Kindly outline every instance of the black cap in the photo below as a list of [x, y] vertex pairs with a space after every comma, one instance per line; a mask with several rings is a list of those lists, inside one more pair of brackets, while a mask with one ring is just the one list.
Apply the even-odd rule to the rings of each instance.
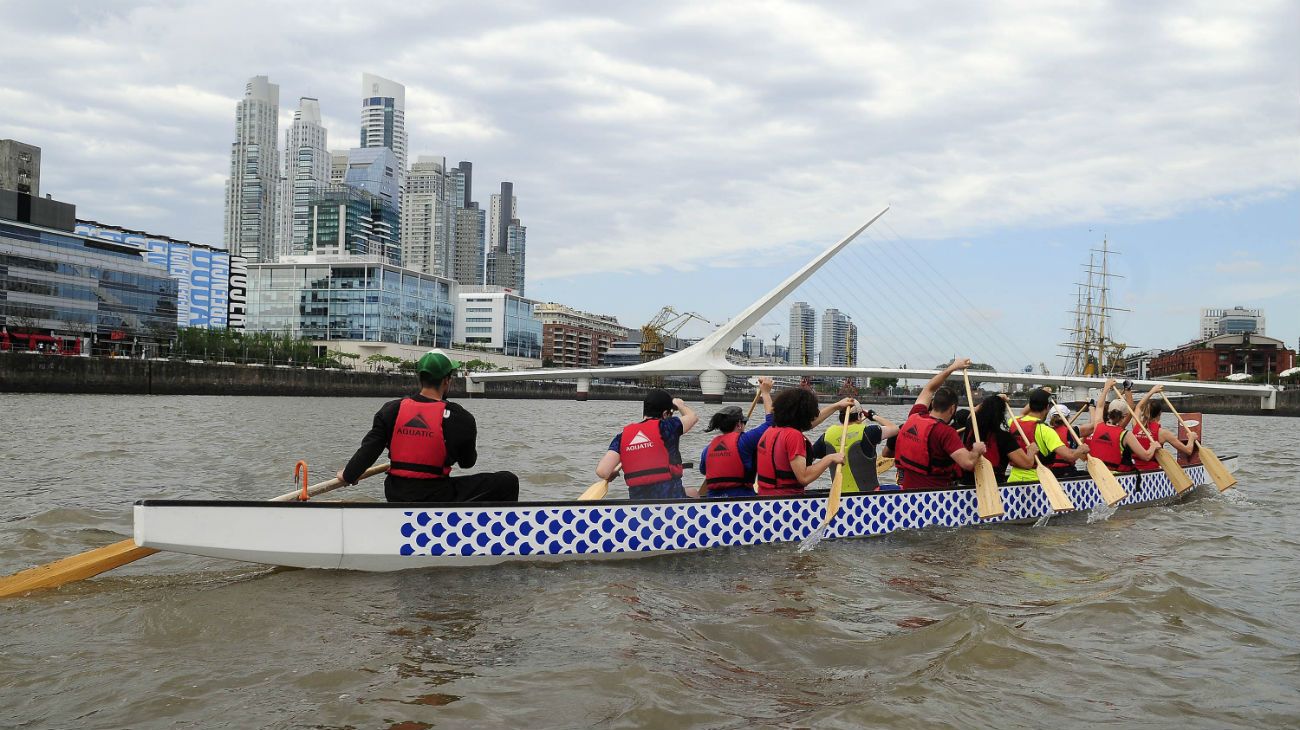
[[737, 406], [732, 405], [722, 408], [712, 416], [706, 431], [722, 430], [729, 431], [738, 423], [744, 420], [742, 410]]
[[670, 411], [675, 410], [672, 396], [668, 391], [661, 389], [654, 389], [648, 391], [643, 401], [643, 414], [648, 417], [660, 417], [664, 411]]

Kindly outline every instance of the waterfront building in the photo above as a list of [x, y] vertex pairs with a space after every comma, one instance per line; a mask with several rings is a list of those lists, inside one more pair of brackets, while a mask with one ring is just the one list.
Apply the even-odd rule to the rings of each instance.
[[620, 325], [615, 317], [584, 312], [558, 303], [539, 303], [534, 309], [535, 315], [542, 325], [542, 359], [545, 367], [594, 367], [607, 364], [604, 360], [605, 353], [617, 342], [628, 339], [630, 330]]
[[1148, 350], [1125, 353], [1123, 377], [1132, 380], [1145, 380], [1149, 378], [1148, 368], [1151, 361], [1161, 354], [1161, 350]]
[[387, 354], [414, 360], [431, 348], [452, 346], [457, 286], [449, 280], [362, 257], [311, 255], [275, 263], [250, 264], [248, 268], [249, 287], [248, 328], [310, 338], [322, 347], [364, 354]]
[[446, 275], [467, 286], [483, 285], [485, 278], [485, 263], [484, 240], [486, 229], [486, 214], [472, 198], [472, 163], [462, 160], [456, 168], [448, 170], [448, 196], [451, 207], [451, 251], [445, 256], [449, 264], [449, 270]]
[[797, 301], [791, 305], [789, 319], [789, 336], [788, 347], [790, 364], [803, 366], [816, 364], [814, 351], [816, 318], [815, 311], [807, 302]]
[[95, 222], [78, 220], [75, 227], [76, 234], [120, 244], [136, 251], [145, 262], [161, 267], [177, 283], [176, 325], [182, 327], [242, 328], [246, 295], [245, 275], [247, 262], [242, 257], [232, 256], [225, 250], [202, 244]]
[[539, 365], [542, 357], [543, 324], [534, 314], [534, 307], [539, 304], [516, 293], [492, 286], [463, 286], [459, 288], [454, 340], [471, 348], [482, 349], [514, 357], [536, 359]]
[[517, 199], [513, 194], [513, 182], [501, 182], [500, 193], [495, 193], [490, 196], [489, 217], [489, 231], [488, 248], [505, 250], [507, 239], [507, 228], [511, 222], [518, 220]]
[[520, 225], [518, 220], [513, 220], [505, 228], [505, 246], [498, 248], [489, 248], [485, 264], [485, 280], [488, 285], [500, 286], [517, 291], [521, 295], [525, 293], [526, 277], [526, 227]]
[[301, 97], [291, 125], [286, 131], [283, 161], [284, 166], [279, 197], [279, 227], [276, 247], [277, 257], [287, 255], [300, 255], [306, 253], [309, 232], [308, 203], [315, 193], [330, 182], [331, 156], [327, 149], [327, 130], [322, 126], [319, 100], [308, 97]]
[[0, 350], [22, 349], [65, 354], [127, 355], [134, 356], [156, 355], [160, 346], [174, 339], [177, 323], [177, 284], [164, 269], [146, 262], [137, 250], [116, 243], [17, 220], [0, 218]]
[[822, 323], [820, 361], [820, 365], [831, 367], [848, 367], [850, 353], [849, 334], [852, 323], [850, 318], [835, 308], [828, 308], [824, 313]]
[[403, 262], [406, 267], [432, 274], [450, 278], [453, 269], [451, 259], [454, 230], [450, 182], [444, 157], [420, 156], [408, 172], [401, 207], [401, 245]]
[[405, 127], [405, 87], [401, 84], [374, 74], [362, 73], [362, 103], [360, 137], [360, 148], [387, 148], [395, 154], [398, 186], [402, 185], [407, 163], [407, 137]]
[[40, 170], [41, 148], [10, 139], [2, 139], [0, 143], [0, 190], [7, 190], [27, 194], [37, 199], [40, 195]]
[[345, 150], [334, 150], [329, 152], [330, 166], [328, 180], [330, 184], [343, 184], [345, 179], [348, 167], [348, 152]]
[[360, 188], [349, 185], [331, 185], [317, 191], [308, 203], [308, 217], [309, 225], [307, 249], [311, 254], [327, 256], [355, 256], [396, 266], [401, 264], [397, 213], [394, 207], [378, 197]]
[[275, 260], [276, 207], [280, 170], [277, 147], [279, 86], [270, 82], [266, 76], [256, 76], [249, 80], [244, 97], [236, 106], [236, 135], [231, 147], [230, 175], [225, 187], [225, 229], [224, 242], [226, 250], [255, 262]]
[[1231, 308], [1202, 308], [1200, 319], [1200, 339], [1204, 340], [1225, 334], [1241, 334], [1246, 333], [1265, 334], [1265, 319], [1263, 310], [1236, 306]]
[[1191, 375], [1197, 381], [1222, 380], [1233, 374], [1266, 375], [1276, 376], [1280, 372], [1295, 366], [1296, 351], [1287, 349], [1283, 341], [1260, 334], [1244, 333], [1221, 334], [1205, 340], [1190, 343], [1170, 351], [1163, 352], [1151, 359], [1147, 366], [1148, 375], [1153, 379]]

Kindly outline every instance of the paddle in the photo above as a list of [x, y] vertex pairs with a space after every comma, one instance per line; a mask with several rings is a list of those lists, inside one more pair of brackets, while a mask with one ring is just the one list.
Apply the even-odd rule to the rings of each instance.
[[1013, 417], [1012, 421], [1020, 435], [1022, 441], [1025, 445], [1025, 451], [1034, 459], [1037, 477], [1048, 497], [1050, 505], [1054, 512], [1068, 511], [1075, 509], [1073, 502], [1063, 490], [1056, 475], [1043, 463], [1039, 456], [1035, 441], [1031, 441], [1024, 432], [1023, 427], [1019, 420]]
[[894, 468], [895, 464], [895, 460], [889, 457], [878, 456], [876, 462], [877, 475], [880, 475]]
[[[828, 498], [826, 519], [823, 528], [823, 534], [838, 511], [840, 506], [844, 470], [847, 469], [847, 460], [837, 466]], [[842, 432], [838, 452], [845, 455], [849, 420], [854, 406], [846, 407], [842, 425]]]
[[[1237, 481], [1233, 475], [1226, 468], [1214, 452], [1198, 440], [1195, 442], [1203, 464], [1221, 493], [1236, 485]], [[1165, 394], [1160, 392], [1170, 410], [1187, 431], [1189, 435], [1193, 433], [1192, 428], [1195, 424], [1184, 420]]]
[[586, 489], [578, 498], [579, 501], [599, 500], [604, 498], [608, 491], [609, 481], [617, 476], [619, 472], [620, 463], [616, 463], [613, 470], [608, 478], [599, 480]]
[[[1091, 454], [1087, 454], [1085, 462], [1089, 474], [1107, 506], [1113, 506], [1127, 496], [1126, 492], [1104, 462]], [[1078, 444], [1083, 444], [1082, 439], [1072, 423], [1066, 422], [1067, 428]]]
[[[1155, 459], [1170, 480], [1179, 495], [1193, 486], [1193, 482], [1177, 462], [1173, 455], [1163, 448], [1159, 441], [1159, 432], [1152, 434], [1148, 423], [1141, 425], [1156, 448]], [[1137, 415], [1125, 398], [1120, 398], [1129, 412], [1134, 424], [1140, 423]]]
[[745, 418], [746, 423], [752, 415], [760, 399], [761, 391], [757, 391], [755, 395], [747, 412]]
[[[159, 551], [155, 549], [136, 546], [134, 539], [128, 539], [43, 565], [30, 568], [0, 579], [0, 598], [18, 595], [42, 588], [53, 588], [68, 583], [86, 579], [145, 557]], [[340, 480], [336, 478], [306, 488], [308, 496], [314, 496], [328, 492], [346, 485]], [[297, 489], [268, 501], [294, 501], [301, 499], [302, 489]], [[358, 479], [362, 479], [387, 471], [390, 464], [381, 464], [366, 470]]]
[[[977, 509], [980, 519], [989, 519], [1004, 516], [1004, 511], [995, 473], [991, 463], [985, 456], [978, 455], [974, 471]], [[963, 377], [970, 413], [970, 423], [973, 430], [974, 444], [981, 442], [967, 369], [962, 369]]]

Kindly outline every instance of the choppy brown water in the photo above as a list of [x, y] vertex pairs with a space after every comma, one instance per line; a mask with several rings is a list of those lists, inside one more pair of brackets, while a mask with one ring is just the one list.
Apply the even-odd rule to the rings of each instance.
[[[1171, 507], [1119, 513], [1104, 523], [928, 531], [878, 539], [829, 542], [804, 555], [788, 544], [644, 560], [390, 574], [290, 571], [173, 555], [156, 555], [87, 583], [0, 603], [0, 726], [37, 728], [212, 727], [418, 728], [432, 726], [573, 727], [577, 726], [1076, 727], [1100, 723], [1187, 728], [1300, 726], [1300, 457], [1294, 444], [1294, 419], [1210, 417], [1205, 432], [1220, 453], [1241, 453], [1240, 489]], [[0, 395], [0, 574], [61, 557], [129, 535], [131, 501], [144, 497], [266, 498], [288, 490], [293, 461], [308, 459], [314, 482], [327, 478], [353, 451], [381, 400]], [[592, 481], [593, 465], [615, 430], [636, 413], [637, 403], [489, 401], [467, 402], [480, 423], [480, 469], [515, 469], [528, 499], [575, 496]], [[694, 460], [707, 438], [701, 431], [687, 435], [683, 455]], [[349, 496], [380, 498], [379, 482], [361, 483]]]

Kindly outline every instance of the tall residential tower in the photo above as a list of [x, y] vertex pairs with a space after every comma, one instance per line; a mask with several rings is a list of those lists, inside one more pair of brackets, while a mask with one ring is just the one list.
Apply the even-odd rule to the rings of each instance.
[[401, 84], [371, 73], [364, 73], [362, 80], [362, 107], [360, 137], [360, 148], [387, 147], [395, 154], [399, 167], [397, 172], [400, 186], [404, 177], [407, 163], [407, 137], [405, 127], [405, 87]]
[[231, 147], [230, 176], [225, 187], [225, 244], [231, 254], [247, 257], [250, 262], [275, 261], [276, 201], [280, 172], [277, 145], [279, 85], [270, 83], [267, 76], [255, 76], [247, 83], [244, 98], [236, 106], [236, 135]]
[[322, 125], [319, 100], [301, 96], [292, 124], [285, 134], [284, 167], [279, 199], [279, 228], [276, 248], [277, 256], [305, 254], [308, 249], [309, 228], [308, 207], [312, 196], [330, 183], [331, 158], [327, 148], [327, 132]]
[[788, 362], [792, 365], [815, 365], [815, 334], [816, 318], [815, 311], [807, 302], [797, 301], [790, 307], [788, 354]]

